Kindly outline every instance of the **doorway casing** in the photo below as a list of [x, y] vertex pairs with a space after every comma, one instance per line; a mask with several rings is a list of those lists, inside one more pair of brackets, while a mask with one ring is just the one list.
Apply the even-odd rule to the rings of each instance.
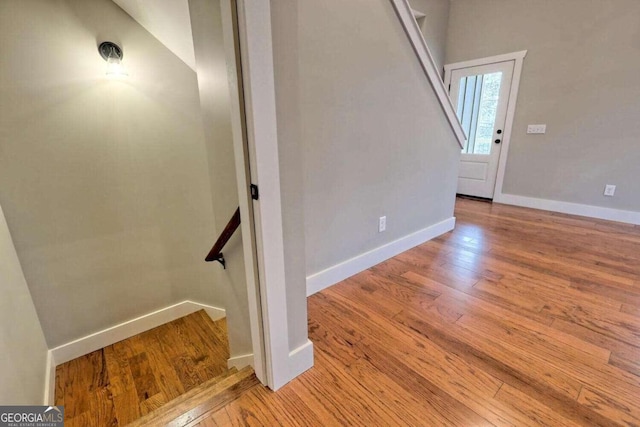
[[[274, 391], [313, 366], [313, 344], [308, 340], [300, 347], [291, 350], [289, 343], [282, 206], [280, 188], [280, 167], [279, 160], [270, 0], [222, 0], [221, 5], [228, 68], [232, 105], [232, 128], [241, 217], [254, 219], [241, 222], [248, 292], [255, 375]], [[259, 200], [252, 200], [249, 187], [252, 182], [259, 187]]]
[[500, 55], [444, 65], [445, 73], [444, 80], [446, 88], [451, 85], [452, 70], [464, 68], [474, 67], [510, 61], [514, 61], [514, 67], [505, 121], [504, 132], [502, 140], [502, 146], [498, 163], [497, 175], [494, 190], [493, 201], [500, 203], [503, 198], [503, 186], [506, 168], [506, 165], [512, 132], [519, 87], [524, 59], [528, 51], [527, 50]]

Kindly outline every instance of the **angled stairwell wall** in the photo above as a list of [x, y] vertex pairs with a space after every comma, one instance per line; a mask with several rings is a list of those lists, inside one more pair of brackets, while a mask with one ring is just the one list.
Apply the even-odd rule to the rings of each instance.
[[[222, 231], [239, 205], [231, 123], [231, 106], [220, 0], [188, 0], [190, 11], [198, 85], [205, 144], [209, 169], [209, 179], [212, 195], [216, 229]], [[240, 367], [252, 362], [252, 348], [249, 310], [241, 230], [239, 227], [223, 250], [227, 264], [224, 270], [215, 261], [211, 268], [216, 287], [221, 291], [226, 311], [232, 365]]]
[[425, 15], [418, 23], [435, 61], [439, 74], [443, 75], [448, 24], [449, 20], [449, 13], [451, 4], [450, 0], [408, 0], [411, 8]]
[[46, 343], [13, 243], [1, 206], [0, 209], [0, 291], [2, 295], [0, 299], [0, 369], [1, 373], [0, 390], [0, 405], [37, 405], [43, 402], [43, 388], [48, 372]]
[[[310, 294], [452, 228], [454, 223], [453, 214], [460, 146], [435, 92], [421, 65], [390, 0], [327, 0], [320, 2], [296, 1], [297, 14], [291, 19], [278, 19], [273, 31], [297, 33], [296, 43], [290, 42], [285, 47], [275, 44], [276, 88], [280, 101], [278, 130], [299, 153], [299, 157], [281, 156], [284, 169], [300, 170], [300, 192], [303, 196], [307, 289]], [[381, 215], [387, 217], [387, 231], [378, 234], [378, 219]]]
[[[110, 0], [58, 0], [49, 2], [0, 2], [0, 37], [7, 60], [0, 62], [0, 199], [49, 348], [54, 348], [91, 334], [187, 300], [224, 308], [223, 296], [213, 277], [214, 266], [202, 261], [217, 236], [196, 75], [197, 74]], [[120, 81], [105, 78], [105, 63], [97, 53], [97, 43], [106, 39], [121, 43], [129, 77]]]

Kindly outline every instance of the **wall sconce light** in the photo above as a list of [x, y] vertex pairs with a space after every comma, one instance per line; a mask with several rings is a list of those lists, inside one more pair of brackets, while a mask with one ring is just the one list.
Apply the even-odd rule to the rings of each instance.
[[113, 42], [105, 41], [98, 46], [98, 50], [103, 59], [107, 62], [107, 68], [106, 75], [109, 77], [116, 77], [129, 76], [122, 64], [123, 52], [119, 46]]

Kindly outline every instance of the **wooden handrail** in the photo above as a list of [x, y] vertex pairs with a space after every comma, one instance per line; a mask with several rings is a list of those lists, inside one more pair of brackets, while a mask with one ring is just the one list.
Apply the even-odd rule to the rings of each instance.
[[222, 252], [221, 251], [239, 226], [241, 222], [239, 206], [215, 243], [205, 259], [206, 262], [219, 261], [226, 270], [226, 263]]

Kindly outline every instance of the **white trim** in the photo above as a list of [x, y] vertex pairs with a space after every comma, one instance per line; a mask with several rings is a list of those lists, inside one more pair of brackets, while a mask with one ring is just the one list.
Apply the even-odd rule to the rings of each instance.
[[515, 61], [508, 107], [506, 116], [503, 141], [499, 161], [495, 187], [494, 188], [494, 199], [496, 196], [500, 197], [502, 193], [506, 169], [507, 160], [509, 151], [518, 96], [524, 58], [526, 56], [527, 50], [514, 54]]
[[481, 58], [465, 61], [449, 64], [444, 65], [445, 71], [451, 71], [455, 69], [467, 68], [479, 66], [501, 62], [505, 62], [515, 60], [521, 60], [525, 58], [528, 51], [526, 50], [516, 52], [492, 56], [491, 57]]
[[640, 212], [623, 210], [561, 201], [523, 196], [508, 194], [502, 194], [493, 202], [504, 204], [556, 212], [587, 217], [640, 225]]
[[451, 83], [451, 75], [453, 70], [462, 68], [466, 68], [509, 61], [514, 61], [514, 68], [512, 78], [508, 104], [505, 120], [505, 124], [500, 155], [498, 162], [496, 181], [494, 188], [494, 200], [499, 199], [502, 195], [507, 160], [509, 151], [518, 96], [524, 58], [526, 57], [527, 50], [516, 52], [449, 64], [445, 64], [445, 76], [444, 81], [448, 87]]
[[125, 322], [51, 349], [51, 359], [57, 365], [64, 363], [97, 350], [128, 338], [203, 309], [205, 309], [207, 313], [214, 321], [225, 317], [225, 310], [220, 308], [210, 306], [190, 301], [186, 301], [158, 310]]
[[55, 403], [55, 389], [56, 367], [55, 360], [53, 357], [52, 351], [48, 349], [47, 354], [45, 372], [45, 377], [44, 394], [43, 405], [49, 406], [53, 406]]
[[413, 15], [416, 20], [421, 19], [426, 17], [426, 14], [422, 12], [418, 11], [414, 9], [411, 9]]
[[251, 178], [260, 188], [260, 200], [254, 202], [254, 211], [262, 316], [267, 374], [267, 385], [275, 390], [292, 379], [290, 367], [288, 325], [282, 208], [281, 204], [277, 123], [270, 4], [270, 0], [238, 0], [238, 15], [249, 150]]
[[[233, 8], [236, 4], [230, 0], [222, 0], [221, 5], [221, 10], [230, 96], [231, 122], [240, 214], [243, 219], [254, 217], [249, 190], [250, 183], [249, 158], [247, 143], [244, 133], [242, 103], [242, 83], [239, 79], [239, 75], [236, 40]], [[262, 312], [260, 304], [260, 286], [257, 268], [257, 257], [256, 238], [253, 220], [245, 220], [240, 223], [243, 246], [249, 320], [253, 355], [249, 364], [253, 366], [257, 378], [263, 383], [267, 383], [265, 360], [264, 334], [262, 324]]]
[[357, 256], [307, 277], [307, 296], [311, 295], [384, 261], [412, 248], [454, 229], [455, 225], [455, 217], [450, 218], [374, 249]]
[[289, 368], [290, 370], [289, 377], [294, 378], [314, 366], [314, 351], [313, 344], [308, 338], [306, 342], [289, 353]]
[[254, 366], [254, 354], [246, 354], [229, 358], [227, 364], [229, 369], [234, 367], [239, 370], [247, 366]]
[[424, 71], [433, 89], [457, 139], [461, 149], [464, 145], [466, 138], [464, 131], [458, 119], [454, 108], [448, 94], [448, 91], [440, 77], [438, 69], [421, 31], [413, 14], [413, 12], [407, 0], [391, 0], [396, 12], [409, 39]]

